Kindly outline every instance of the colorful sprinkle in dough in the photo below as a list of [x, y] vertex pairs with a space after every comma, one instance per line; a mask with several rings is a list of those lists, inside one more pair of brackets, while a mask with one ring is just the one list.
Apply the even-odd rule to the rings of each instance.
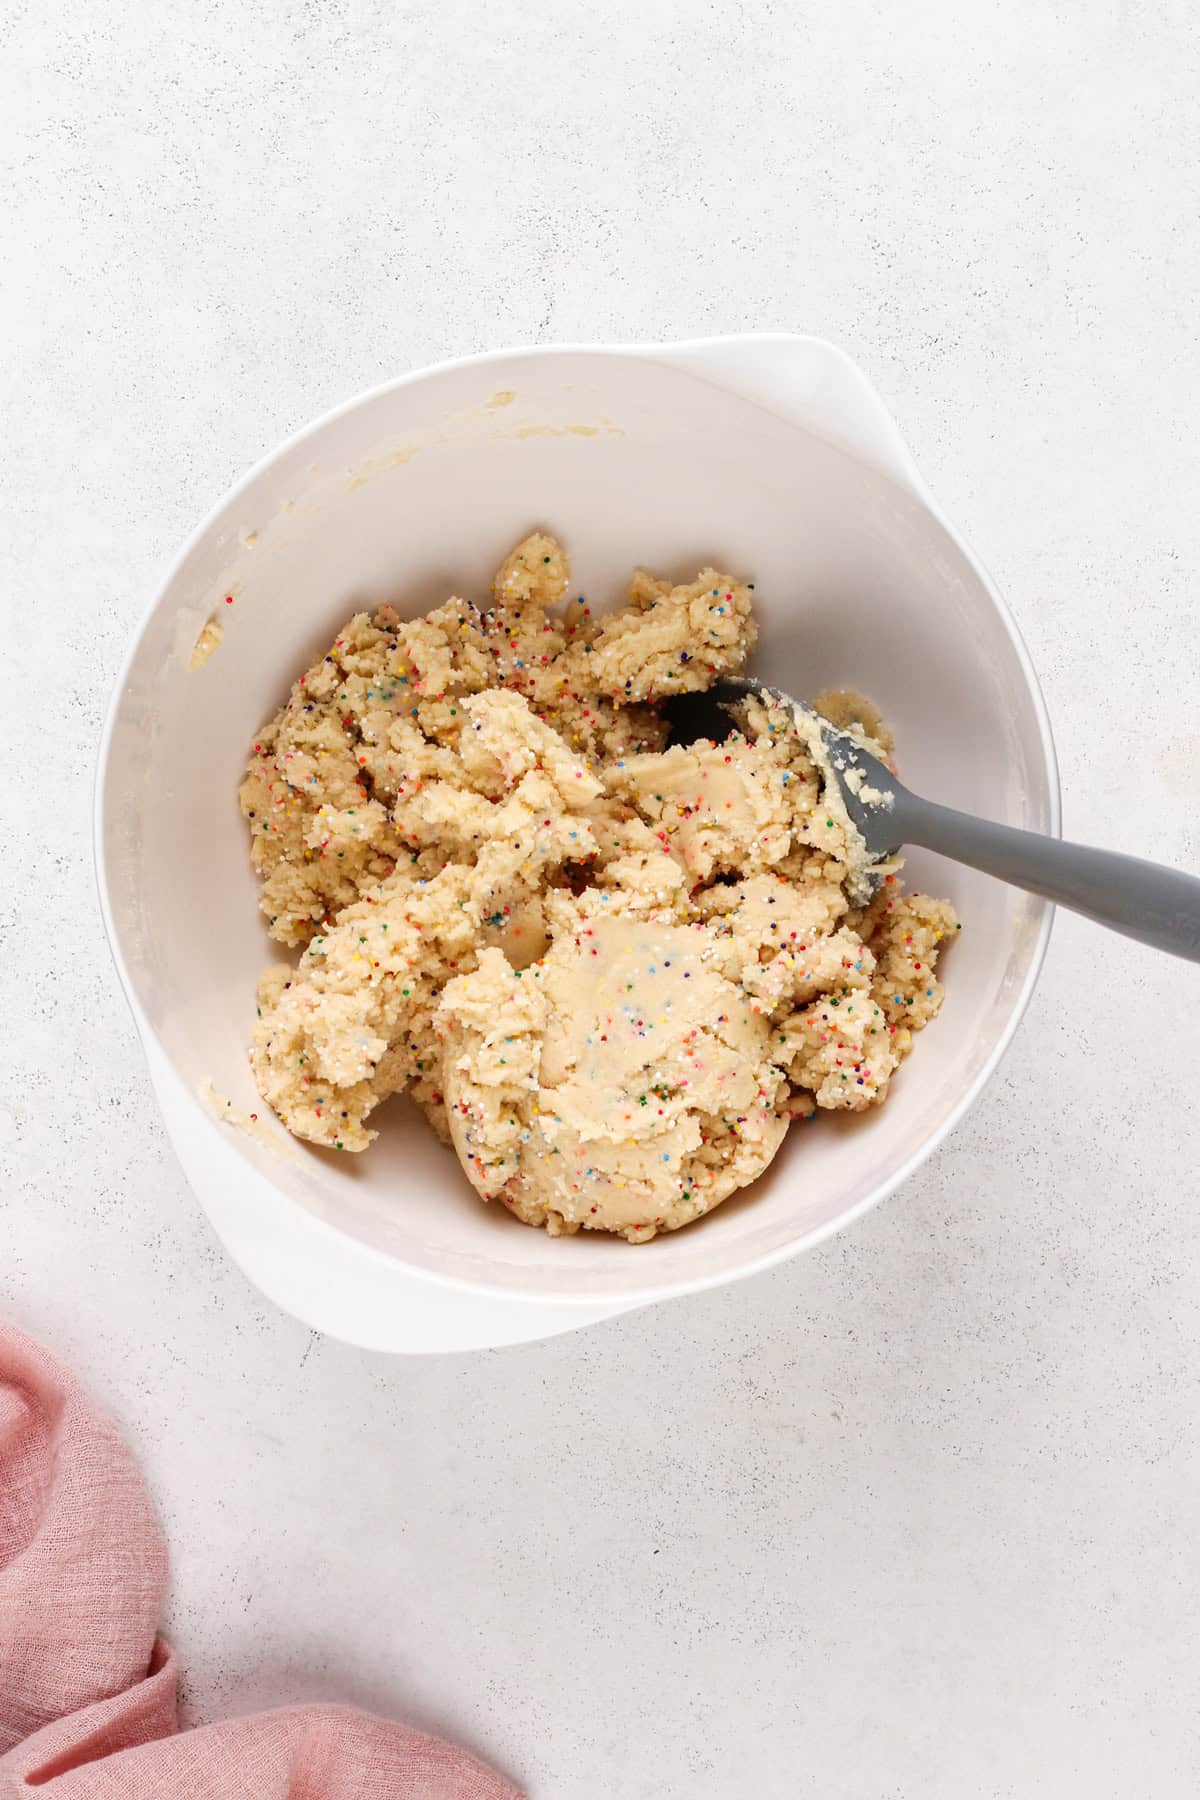
[[[942, 1000], [933, 965], [957, 921], [948, 903], [902, 892], [897, 861], [867, 900], [863, 847], [784, 713], [752, 702], [729, 741], [668, 750], [656, 700], [740, 669], [756, 641], [749, 586], [708, 567], [681, 586], [637, 571], [621, 608], [595, 618], [581, 595], [568, 601], [569, 561], [553, 537], [535, 532], [503, 562], [488, 607], [454, 597], [425, 617], [405, 621], [391, 605], [350, 619], [256, 740], [240, 795], [271, 935], [302, 954], [263, 975], [252, 1059], [260, 1093], [299, 1138], [357, 1153], [377, 1134], [367, 1119], [390, 1094], [411, 1091], [479, 1194], [555, 1235], [593, 1228], [641, 1242], [704, 1214], [766, 1169], [793, 1119], [880, 1103], [894, 1071]], [[824, 695], [821, 702], [884, 755], [891, 742], [876, 712], [856, 696]]]

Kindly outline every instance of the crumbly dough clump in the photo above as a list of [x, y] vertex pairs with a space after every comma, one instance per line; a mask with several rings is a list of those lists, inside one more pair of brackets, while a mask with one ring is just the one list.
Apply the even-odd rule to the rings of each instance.
[[[457, 1153], [476, 1191], [555, 1235], [597, 1228], [640, 1242], [699, 1216], [763, 1172], [795, 1117], [873, 1105], [942, 997], [933, 965], [957, 922], [948, 903], [901, 892], [898, 863], [867, 875], [862, 845], [843, 811], [829, 804], [813, 757], [781, 710], [751, 702], [732, 738], [669, 749], [656, 701], [740, 670], [756, 641], [750, 586], [708, 567], [686, 585], [635, 573], [622, 608], [597, 619], [580, 597], [563, 604], [571, 576], [562, 546], [540, 531], [521, 542], [497, 572], [487, 608], [457, 598], [410, 622], [388, 607], [352, 618], [256, 739], [241, 794], [271, 936], [302, 954], [263, 975], [252, 1059], [261, 1094], [297, 1136], [338, 1150], [362, 1151], [377, 1133], [367, 1121], [382, 1100], [407, 1089]], [[855, 696], [824, 695], [821, 702], [882, 755], [891, 743], [875, 710]]]

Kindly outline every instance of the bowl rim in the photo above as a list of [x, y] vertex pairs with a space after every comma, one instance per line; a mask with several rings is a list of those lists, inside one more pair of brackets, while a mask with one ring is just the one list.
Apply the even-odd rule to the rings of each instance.
[[[541, 359], [580, 354], [661, 358], [739, 344], [805, 346], [836, 363], [871, 395], [895, 429], [907, 453], [909, 485], [914, 496], [949, 537], [977, 577], [1009, 639], [1031, 700], [1046, 791], [1049, 836], [1061, 836], [1061, 779], [1051, 724], [1040, 682], [1017, 621], [982, 561], [930, 492], [885, 402], [851, 355], [839, 345], [814, 333], [773, 332], [718, 333], [694, 338], [619, 343], [604, 340], [509, 346], [448, 358], [404, 372], [350, 396], [291, 433], [253, 463], [219, 497], [164, 566], [141, 612], [114, 679], [96, 752], [91, 809], [93, 864], [104, 934], [148, 1064], [155, 1053], [171, 1071], [205, 1132], [227, 1132], [181, 1078], [145, 1013], [123, 953], [110, 901], [104, 830], [113, 739], [132, 668], [152, 622], [185, 562], [219, 520], [263, 474], [343, 417], [391, 393], [445, 373], [530, 357]], [[1042, 972], [1056, 908], [1043, 901], [1026, 969], [995, 1046], [957, 1102], [914, 1152], [838, 1216], [724, 1269], [665, 1280], [629, 1294], [565, 1285], [550, 1292], [430, 1269], [363, 1240], [300, 1205], [280, 1188], [273, 1190], [303, 1217], [316, 1238], [352, 1248], [372, 1263], [461, 1296], [487, 1296], [555, 1310], [608, 1303], [611, 1313], [709, 1289], [769, 1270], [827, 1241], [883, 1202], [922, 1166], [973, 1106], [1010, 1047]], [[189, 1182], [207, 1215], [205, 1196]]]

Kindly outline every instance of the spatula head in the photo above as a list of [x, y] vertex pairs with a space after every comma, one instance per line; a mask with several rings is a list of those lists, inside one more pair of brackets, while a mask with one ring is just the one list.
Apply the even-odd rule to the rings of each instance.
[[[749, 697], [782, 707], [795, 717], [799, 734], [811, 746], [825, 785], [834, 782], [847, 815], [863, 839], [871, 862], [887, 859], [901, 848], [895, 802], [900, 786], [887, 767], [846, 732], [832, 725], [810, 706], [752, 677], [729, 677], [706, 691], [673, 695], [661, 703], [670, 725], [668, 743], [686, 745], [704, 738], [719, 743], [739, 728], [739, 710]], [[813, 721], [819, 730], [814, 743]]]

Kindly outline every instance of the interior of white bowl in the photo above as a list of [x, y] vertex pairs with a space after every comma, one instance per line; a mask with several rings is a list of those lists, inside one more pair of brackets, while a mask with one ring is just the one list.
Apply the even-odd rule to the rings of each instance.
[[[263, 931], [236, 792], [250, 742], [299, 674], [351, 611], [388, 601], [409, 615], [458, 592], [484, 599], [492, 572], [510, 546], [536, 524], [555, 531], [571, 552], [574, 588], [600, 606], [617, 599], [634, 565], [685, 578], [708, 560], [755, 581], [761, 627], [757, 669], [801, 696], [837, 684], [871, 695], [895, 729], [902, 775], [934, 798], [1018, 825], [1051, 830], [1056, 805], [1039, 702], [1010, 628], [975, 567], [917, 496], [829, 442], [673, 363], [635, 352], [560, 350], [451, 366], [369, 396], [316, 427], [255, 474], [202, 530], [169, 581], [133, 655], [113, 722], [101, 793], [101, 848], [111, 926], [138, 1012], [199, 1108], [207, 1085], [244, 1112], [263, 1115], [247, 1065], [257, 975], [279, 953]], [[387, 1256], [436, 1276], [540, 1296], [637, 1296], [732, 1275], [842, 1221], [899, 1179], [964, 1105], [1008, 1033], [1037, 961], [1045, 908], [1008, 888], [920, 853], [908, 863], [912, 884], [953, 898], [965, 924], [945, 960], [946, 1006], [897, 1077], [886, 1105], [865, 1116], [796, 1127], [766, 1177], [703, 1221], [638, 1248], [593, 1234], [554, 1241], [483, 1205], [408, 1101], [394, 1100], [377, 1116], [381, 1138], [361, 1157], [329, 1155], [294, 1144], [273, 1121], [256, 1134], [234, 1133], [240, 1156], [287, 1197]], [[188, 668], [193, 643], [212, 614], [224, 639], [201, 669]]]

